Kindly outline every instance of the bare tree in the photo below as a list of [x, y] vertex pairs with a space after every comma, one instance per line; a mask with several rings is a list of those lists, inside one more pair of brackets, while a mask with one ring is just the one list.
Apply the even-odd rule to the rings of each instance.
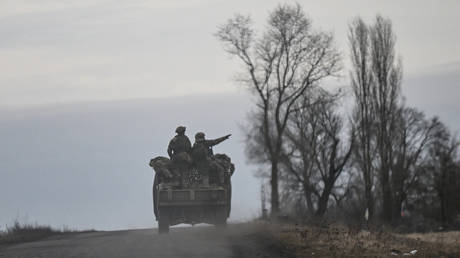
[[393, 220], [398, 220], [401, 216], [401, 212], [403, 203], [407, 198], [409, 194], [419, 182], [421, 175], [421, 165], [427, 154], [427, 147], [433, 138], [433, 133], [440, 125], [438, 120], [434, 119], [430, 121], [426, 120], [424, 114], [414, 108], [405, 107], [401, 107], [397, 115], [395, 134], [394, 157], [394, 163], [392, 167], [391, 181], [393, 198]]
[[[373, 176], [373, 164], [377, 165], [376, 170], [381, 188], [382, 200], [382, 214], [385, 222], [390, 222], [392, 218], [392, 205], [391, 172], [393, 160], [393, 145], [396, 122], [396, 115], [399, 108], [400, 92], [402, 77], [402, 65], [395, 60], [395, 36], [392, 29], [391, 21], [380, 16], [377, 16], [373, 25], [367, 26], [359, 17], [350, 25], [350, 40], [353, 69], [351, 75], [356, 102], [355, 113], [355, 123], [359, 131], [359, 146], [356, 153], [357, 162], [361, 168], [365, 184], [365, 192], [370, 218], [373, 216], [372, 186]], [[372, 156], [374, 146], [378, 155]]]
[[364, 192], [365, 206], [369, 212], [369, 219], [372, 219], [374, 215], [374, 198], [373, 194], [374, 178], [375, 173], [373, 163], [375, 159], [374, 153], [375, 149], [374, 118], [374, 112], [372, 102], [372, 88], [374, 84], [371, 67], [370, 38], [370, 32], [368, 26], [363, 22], [361, 18], [357, 18], [349, 25], [349, 41], [351, 53], [352, 69], [350, 73], [351, 83], [355, 101], [355, 105], [353, 113], [353, 125], [357, 132], [356, 146], [354, 149], [354, 162], [361, 173], [364, 184]]
[[340, 116], [329, 107], [323, 107], [324, 112], [320, 113], [322, 117], [321, 121], [324, 134], [320, 142], [320, 146], [316, 160], [317, 166], [321, 176], [321, 180], [323, 188], [319, 197], [316, 214], [317, 217], [323, 217], [326, 211], [328, 205], [328, 201], [338, 179], [341, 175], [352, 153], [354, 138], [354, 131], [351, 131], [350, 142], [347, 147], [342, 142], [341, 135], [343, 128], [343, 121]]
[[460, 212], [460, 208], [458, 202], [460, 195], [459, 185], [460, 169], [458, 165], [458, 153], [457, 153], [460, 143], [456, 138], [452, 136], [448, 129], [443, 125], [441, 125], [436, 128], [433, 141], [430, 145], [429, 152], [429, 159], [426, 168], [429, 171], [430, 181], [437, 195], [438, 199], [439, 218], [444, 225], [452, 223], [454, 216]]
[[[319, 139], [324, 133], [320, 122], [321, 116], [318, 114], [323, 111], [319, 106], [321, 101], [329, 101], [327, 94], [315, 94], [320, 96], [314, 96], [310, 93], [304, 96], [300, 99], [298, 104], [299, 108], [295, 110], [289, 120], [288, 128], [286, 132], [286, 137], [285, 146], [282, 158], [282, 162], [283, 168], [286, 173], [284, 180], [289, 181], [292, 189], [296, 189], [295, 185], [299, 185], [299, 190], [301, 193], [302, 199], [306, 201], [308, 214], [313, 216], [315, 212], [315, 199], [319, 199], [319, 193], [315, 186], [315, 182], [319, 181], [318, 171], [316, 167], [316, 158], [318, 154], [318, 144]], [[321, 90], [317, 89], [317, 93]]]
[[[302, 103], [298, 104], [303, 107], [295, 111], [293, 116], [289, 118], [286, 141], [282, 161], [282, 169], [290, 183], [292, 189], [301, 189], [310, 215], [315, 216], [319, 218], [323, 217], [327, 209], [329, 200], [333, 194], [338, 179], [342, 173], [345, 166], [351, 154], [352, 146], [351, 142], [347, 147], [342, 143], [343, 133], [343, 121], [341, 117], [337, 112], [337, 97], [317, 88], [314, 93], [308, 95], [301, 99]], [[336, 194], [337, 200], [341, 199]]]
[[278, 188], [279, 166], [288, 118], [295, 109], [297, 100], [310, 88], [325, 78], [338, 73], [340, 56], [333, 44], [332, 35], [322, 32], [313, 31], [310, 20], [305, 14], [301, 5], [280, 5], [270, 13], [265, 31], [257, 38], [252, 27], [251, 20], [248, 16], [236, 15], [219, 28], [216, 36], [224, 44], [224, 48], [228, 53], [242, 61], [245, 72], [239, 80], [248, 86], [258, 98], [257, 107], [261, 112], [261, 119], [260, 133], [263, 137], [263, 148], [271, 168], [271, 215], [275, 219], [279, 211], [279, 195]]
[[393, 159], [393, 144], [396, 121], [396, 114], [399, 108], [398, 104], [402, 77], [402, 68], [400, 64], [395, 61], [395, 36], [392, 29], [391, 21], [380, 16], [377, 16], [374, 25], [370, 28], [372, 71], [375, 84], [373, 88], [373, 102], [375, 114], [376, 128], [377, 137], [376, 140], [379, 162], [378, 170], [382, 194], [382, 213], [384, 221], [391, 222], [393, 213], [392, 210], [392, 192], [390, 178]]

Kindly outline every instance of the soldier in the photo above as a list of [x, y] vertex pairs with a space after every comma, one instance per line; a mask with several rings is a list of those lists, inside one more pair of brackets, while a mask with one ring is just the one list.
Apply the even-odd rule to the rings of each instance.
[[195, 136], [195, 142], [192, 149], [192, 154], [194, 149], [196, 150], [202, 148], [206, 150], [206, 156], [212, 156], [213, 152], [212, 147], [218, 144], [227, 139], [231, 136], [231, 134], [215, 139], [210, 140], [206, 140], [205, 138], [205, 134], [202, 132], [198, 132]]
[[198, 170], [203, 176], [203, 183], [205, 186], [209, 185], [209, 177], [211, 170], [218, 174], [218, 179], [220, 183], [223, 183], [224, 178], [222, 169], [220, 169], [220, 165], [214, 160], [212, 147], [216, 145], [229, 138], [231, 134], [215, 139], [211, 140], [205, 140], [205, 133], [200, 132], [195, 135], [195, 142], [192, 148], [191, 152], [192, 158]]
[[191, 143], [188, 137], [185, 135], [186, 127], [182, 126], [178, 126], [175, 131], [177, 134], [169, 143], [167, 151], [169, 156], [173, 162], [173, 163], [181, 172], [188, 167], [191, 163], [191, 159], [189, 155], [191, 148]]
[[174, 157], [183, 152], [189, 153], [191, 149], [191, 143], [188, 137], [185, 135], [186, 127], [182, 126], [178, 126], [175, 131], [177, 134], [169, 143], [167, 151], [168, 154], [171, 159], [174, 159]]

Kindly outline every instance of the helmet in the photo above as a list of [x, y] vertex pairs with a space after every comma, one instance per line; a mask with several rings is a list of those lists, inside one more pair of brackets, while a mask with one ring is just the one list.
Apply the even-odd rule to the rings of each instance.
[[203, 132], [199, 132], [195, 134], [195, 140], [204, 140], [205, 138], [205, 134]]
[[186, 127], [182, 126], [180, 126], [176, 128], [175, 132], [179, 134], [182, 133], [184, 133], [186, 131]]

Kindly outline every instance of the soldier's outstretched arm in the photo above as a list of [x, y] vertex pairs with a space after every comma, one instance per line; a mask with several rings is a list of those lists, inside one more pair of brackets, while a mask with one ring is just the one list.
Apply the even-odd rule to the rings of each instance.
[[227, 135], [216, 139], [210, 140], [208, 140], [208, 146], [214, 146], [229, 138], [232, 135], [230, 134]]

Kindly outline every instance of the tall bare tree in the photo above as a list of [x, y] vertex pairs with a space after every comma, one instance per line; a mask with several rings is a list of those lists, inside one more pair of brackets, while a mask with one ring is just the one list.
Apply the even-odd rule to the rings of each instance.
[[220, 27], [216, 35], [223, 44], [226, 51], [241, 60], [245, 72], [240, 76], [240, 81], [248, 86], [258, 98], [257, 107], [261, 112], [262, 116], [260, 131], [263, 137], [263, 147], [271, 168], [271, 215], [275, 218], [279, 211], [279, 195], [278, 188], [279, 166], [288, 118], [296, 108], [295, 102], [310, 88], [325, 78], [338, 73], [340, 56], [333, 44], [333, 36], [323, 32], [317, 32], [312, 29], [311, 21], [304, 12], [301, 6], [297, 5], [280, 5], [270, 13], [265, 31], [256, 37], [252, 25], [250, 17], [237, 14]]
[[373, 193], [375, 169], [373, 165], [375, 158], [374, 110], [372, 95], [372, 88], [374, 85], [371, 66], [370, 35], [369, 27], [364, 22], [361, 18], [357, 18], [349, 25], [349, 40], [351, 56], [352, 69], [350, 73], [351, 83], [355, 101], [355, 105], [353, 113], [353, 123], [357, 133], [356, 146], [354, 149], [354, 159], [358, 169], [361, 173], [364, 184], [364, 192], [365, 206], [368, 210], [369, 214], [369, 219], [372, 219], [374, 215], [374, 197]]
[[[357, 160], [360, 165], [365, 184], [365, 192], [370, 218], [373, 214], [372, 187], [374, 164], [376, 165], [375, 170], [380, 183], [382, 198], [382, 216], [385, 222], [390, 222], [392, 218], [392, 205], [391, 172], [393, 161], [394, 134], [396, 125], [396, 115], [399, 109], [400, 91], [402, 76], [402, 67], [395, 57], [395, 42], [396, 38], [393, 32], [391, 21], [378, 15], [373, 24], [368, 27], [359, 17], [350, 25], [350, 37], [351, 53], [353, 67], [351, 75], [356, 102], [355, 113], [355, 124], [359, 129], [359, 146], [357, 153]], [[378, 155], [373, 155], [373, 145]]]
[[402, 66], [395, 59], [395, 36], [393, 32], [391, 20], [378, 16], [370, 30], [372, 72], [375, 84], [373, 88], [373, 100], [375, 115], [377, 140], [376, 141], [378, 154], [378, 166], [379, 176], [382, 194], [382, 213], [384, 221], [391, 222], [393, 213], [392, 211], [393, 205], [391, 183], [390, 179], [393, 160], [393, 155], [394, 135], [396, 124], [396, 116], [398, 109], [402, 76]]

